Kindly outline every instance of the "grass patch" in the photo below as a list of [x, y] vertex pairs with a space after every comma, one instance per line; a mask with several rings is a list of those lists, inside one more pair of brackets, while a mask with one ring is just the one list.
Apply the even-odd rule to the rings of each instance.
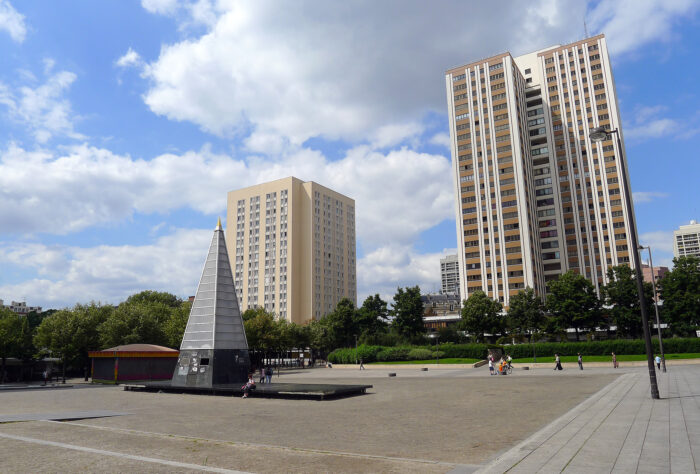
[[[700, 358], [700, 353], [679, 353], [677, 354], [665, 354], [665, 360], [691, 359]], [[589, 356], [583, 355], [583, 363], [592, 362], [608, 362], [612, 363], [611, 355], [593, 355]], [[634, 355], [617, 355], [618, 362], [631, 361], [645, 361], [647, 358], [646, 354], [636, 354]], [[537, 363], [554, 363], [554, 357], [537, 357]], [[561, 356], [560, 358], [561, 362], [577, 362], [577, 356]], [[532, 363], [534, 358], [530, 357], [529, 358], [513, 359], [513, 363]]]
[[[389, 364], [394, 365], [417, 364], [423, 365], [430, 364], [436, 364], [436, 359], [430, 359], [426, 360], [419, 360], [397, 361], [373, 362], [366, 365], [376, 365]], [[440, 358], [439, 363], [442, 364], [473, 364], [479, 361], [479, 359], [467, 358]]]

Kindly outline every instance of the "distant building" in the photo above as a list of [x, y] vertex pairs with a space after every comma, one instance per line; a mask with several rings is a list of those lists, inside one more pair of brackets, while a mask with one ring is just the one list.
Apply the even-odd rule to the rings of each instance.
[[[664, 266], [653, 266], [653, 272], [655, 281], [661, 280], [665, 274], [669, 272], [669, 268]], [[644, 281], [650, 283], [653, 281], [652, 276], [651, 267], [646, 264], [642, 264], [642, 269], [643, 277]]]
[[454, 294], [459, 295], [460, 282], [459, 279], [459, 259], [457, 254], [452, 254], [440, 259], [441, 271], [441, 294]]
[[682, 225], [678, 230], [674, 231], [674, 255], [676, 258], [684, 256], [695, 256], [700, 257], [700, 224], [695, 220], [691, 220], [689, 225]]
[[461, 318], [461, 302], [458, 294], [427, 294], [421, 296], [424, 310], [424, 325], [429, 332], [435, 332], [440, 328], [450, 326], [456, 324]]
[[354, 200], [314, 182], [305, 182], [293, 177], [282, 179], [228, 192], [226, 239], [240, 310], [261, 307], [282, 319], [299, 324], [304, 324], [332, 312], [341, 299], [347, 298], [356, 304], [356, 266], [355, 205]]
[[27, 306], [26, 302], [20, 302], [12, 301], [10, 305], [4, 305], [4, 301], [0, 298], [0, 306], [8, 309], [18, 314], [26, 315], [32, 312], [38, 313], [42, 312], [42, 307], [38, 306], [34, 307], [35, 306]]

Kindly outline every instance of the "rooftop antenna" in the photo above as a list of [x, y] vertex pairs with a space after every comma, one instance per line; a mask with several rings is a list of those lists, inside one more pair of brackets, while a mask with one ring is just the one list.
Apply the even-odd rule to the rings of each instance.
[[583, 20], [584, 26], [585, 38], [588, 38], [589, 36], [587, 28], [586, 20], [585, 19], [585, 14]]

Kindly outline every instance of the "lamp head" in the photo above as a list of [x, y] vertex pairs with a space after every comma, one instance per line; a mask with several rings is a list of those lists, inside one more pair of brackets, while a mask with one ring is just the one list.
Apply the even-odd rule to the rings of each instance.
[[605, 128], [603, 127], [595, 127], [589, 131], [589, 135], [590, 139], [594, 142], [599, 142], [604, 140], [608, 138], [609, 134]]

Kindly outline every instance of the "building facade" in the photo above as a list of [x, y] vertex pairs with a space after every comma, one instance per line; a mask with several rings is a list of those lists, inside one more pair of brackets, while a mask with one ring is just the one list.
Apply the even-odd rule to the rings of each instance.
[[647, 264], [642, 263], [642, 273], [644, 281], [650, 283], [657, 282], [665, 276], [669, 272], [669, 268], [664, 266], [654, 266], [652, 273], [652, 268]]
[[4, 305], [4, 301], [0, 298], [0, 306], [18, 314], [25, 315], [29, 314], [31, 312], [41, 313], [43, 308], [39, 306], [35, 307], [31, 306], [27, 306], [26, 302], [21, 302], [11, 301], [11, 305]]
[[456, 205], [461, 295], [465, 298], [478, 289], [508, 305], [509, 297], [526, 287], [532, 287], [541, 295], [546, 294], [547, 282], [571, 269], [589, 278], [598, 289], [607, 282], [606, 267], [630, 262], [629, 245], [630, 224], [625, 205], [629, 186], [623, 186], [620, 172], [625, 151], [619, 149], [615, 137], [597, 143], [590, 141], [589, 130], [598, 126], [620, 130], [621, 125], [614, 82], [604, 34], [570, 44], [552, 47], [516, 57], [506, 53], [447, 70], [446, 81]]
[[696, 256], [700, 258], [700, 225], [696, 220], [691, 220], [689, 224], [680, 226], [678, 230], [674, 231], [674, 257], [689, 256]]
[[459, 259], [457, 254], [449, 255], [444, 258], [440, 259], [441, 273], [441, 294], [452, 294], [459, 295], [460, 290], [459, 283]]
[[288, 321], [303, 324], [332, 312], [340, 299], [348, 298], [356, 304], [355, 204], [353, 200], [314, 182], [304, 182], [292, 176], [228, 193], [226, 239], [234, 276], [234, 280], [241, 311], [251, 308], [261, 307]]
[[461, 302], [458, 295], [454, 293], [442, 293], [440, 294], [429, 294], [421, 295], [421, 301], [423, 305], [424, 312], [423, 316], [424, 326], [429, 333], [437, 332], [441, 328], [451, 326], [457, 324], [461, 319]]

